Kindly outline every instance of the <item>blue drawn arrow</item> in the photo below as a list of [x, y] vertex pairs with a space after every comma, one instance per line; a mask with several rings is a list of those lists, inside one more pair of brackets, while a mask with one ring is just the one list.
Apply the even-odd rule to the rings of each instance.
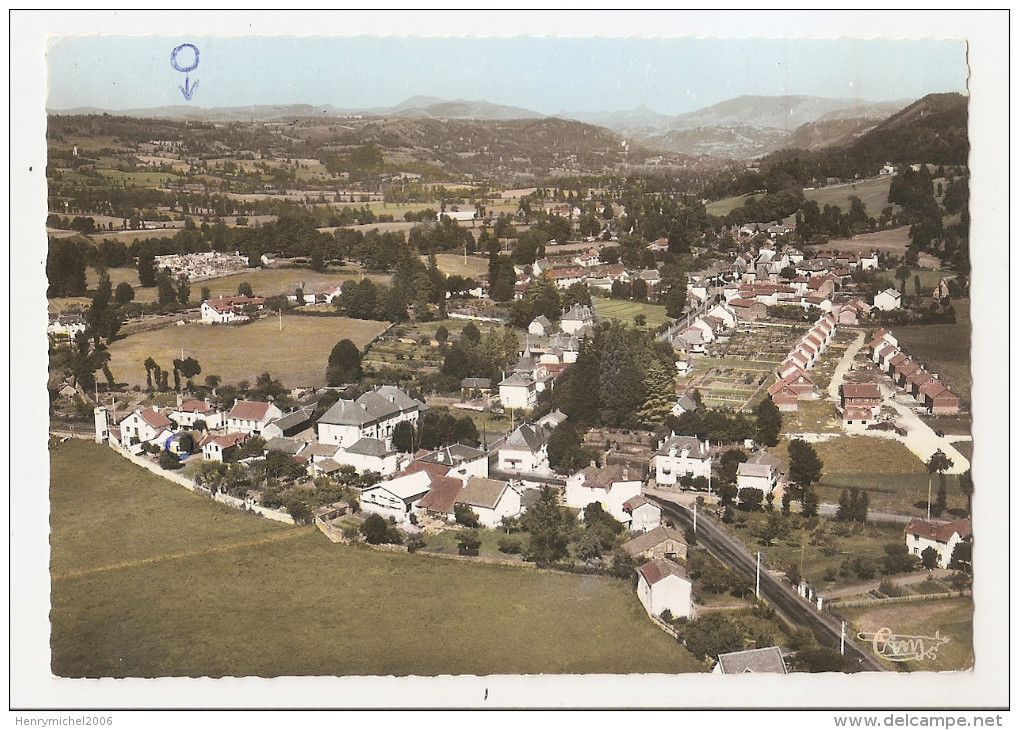
[[189, 101], [191, 100], [193, 94], [199, 85], [199, 81], [197, 79], [194, 85], [190, 85], [189, 76], [186, 75], [185, 84], [178, 87], [181, 91], [185, 99]]

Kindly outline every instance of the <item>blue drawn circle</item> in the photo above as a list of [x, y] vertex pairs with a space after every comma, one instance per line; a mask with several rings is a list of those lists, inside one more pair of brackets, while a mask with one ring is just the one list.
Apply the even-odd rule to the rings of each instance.
[[[196, 69], [199, 64], [199, 50], [195, 45], [188, 43], [180, 45], [173, 49], [171, 56], [171, 64], [177, 71], [186, 73]], [[177, 58], [178, 54], [184, 49], [191, 49], [194, 53], [194, 61], [193, 65], [185, 67], [178, 65]]]

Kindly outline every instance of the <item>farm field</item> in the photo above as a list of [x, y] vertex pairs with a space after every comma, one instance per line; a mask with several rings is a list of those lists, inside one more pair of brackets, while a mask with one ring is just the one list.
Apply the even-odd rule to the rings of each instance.
[[971, 669], [974, 664], [973, 631], [973, 598], [966, 597], [873, 607], [852, 607], [840, 608], [839, 612], [852, 622], [854, 634], [862, 631], [872, 633], [884, 627], [890, 627], [897, 635], [932, 636], [937, 632], [950, 639], [938, 649], [935, 657], [906, 663], [902, 668], [911, 671], [955, 671]]
[[[81, 440], [53, 445], [51, 494], [52, 514], [52, 672], [63, 677], [434, 675], [572, 673], [676, 673], [706, 670], [682, 646], [651, 624], [629, 583], [615, 579], [457, 561], [332, 544], [313, 528], [280, 526], [213, 503], [134, 466], [109, 449]], [[104, 477], [83, 483], [79, 478], [82, 461]]]
[[[856, 196], [865, 204], [868, 215], [875, 218], [879, 217], [881, 210], [889, 205], [887, 201], [891, 180], [891, 176], [804, 190], [805, 199], [817, 201], [821, 209], [826, 205], [837, 205], [844, 213], [850, 210], [850, 196]], [[743, 205], [747, 198], [754, 196], [761, 197], [766, 193], [762, 190], [756, 193], [731, 197], [708, 203], [706, 207], [708, 215], [723, 216]]]
[[347, 279], [359, 280], [366, 277], [378, 282], [389, 284], [391, 277], [385, 274], [364, 274], [356, 267], [340, 267], [319, 273], [307, 268], [274, 268], [266, 269], [256, 268], [219, 278], [191, 283], [193, 299], [198, 301], [202, 286], [209, 286], [211, 297], [231, 296], [237, 294], [238, 286], [243, 282], [249, 282], [255, 296], [292, 295], [303, 283], [307, 293], [319, 292], [330, 286], [341, 286]]
[[666, 315], [664, 306], [626, 300], [597, 297], [592, 297], [593, 307], [597, 315], [603, 318], [615, 319], [632, 326], [634, 322], [634, 317], [642, 313], [646, 318], [646, 328], [655, 328], [672, 320]]
[[336, 343], [343, 339], [351, 339], [360, 349], [386, 329], [388, 323], [336, 317], [291, 316], [284, 316], [282, 332], [276, 318], [268, 317], [246, 325], [209, 325], [198, 323], [140, 333], [115, 342], [109, 348], [112, 355], [110, 367], [118, 381], [142, 387], [146, 386], [145, 358], [152, 357], [164, 368], [172, 367], [172, 360], [179, 357], [183, 347], [185, 357], [195, 357], [203, 367], [199, 380], [210, 374], [220, 375], [224, 383], [235, 383], [244, 380], [254, 381], [259, 374], [267, 371], [289, 388], [304, 386], [321, 387], [325, 385], [325, 371], [329, 354]]

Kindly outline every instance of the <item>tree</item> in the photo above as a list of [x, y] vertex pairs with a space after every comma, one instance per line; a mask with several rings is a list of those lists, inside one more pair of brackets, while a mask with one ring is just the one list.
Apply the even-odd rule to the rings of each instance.
[[87, 292], [85, 249], [79, 236], [71, 238], [50, 238], [46, 264], [46, 272], [48, 280], [47, 297], [82, 296]]
[[326, 373], [327, 386], [336, 386], [359, 382], [363, 376], [361, 352], [350, 339], [343, 339], [336, 344], [329, 355]]
[[246, 281], [242, 281], [238, 286], [237, 293], [240, 296], [253, 297], [253, 291], [250, 283]]
[[158, 369], [158, 365], [152, 357], [148, 357], [144, 362], [144, 366], [146, 370], [147, 382], [147, 387], [149, 391], [153, 390], [153, 385], [152, 372]]
[[744, 511], [760, 511], [765, 493], [760, 489], [747, 487], [738, 490], [738, 508]]
[[470, 446], [477, 446], [480, 442], [480, 435], [474, 420], [468, 415], [457, 419], [453, 428], [452, 436], [453, 442], [464, 444]]
[[770, 398], [764, 398], [755, 410], [756, 422], [756, 440], [766, 446], [777, 446], [782, 423], [782, 417], [778, 408]]
[[477, 529], [471, 528], [462, 531], [458, 538], [458, 551], [460, 555], [478, 555], [481, 544], [480, 532]]
[[869, 502], [869, 496], [867, 492], [854, 486], [851, 490], [843, 490], [840, 497], [836, 515], [836, 519], [844, 521], [851, 521], [863, 523], [867, 521], [867, 517]]
[[537, 502], [526, 511], [521, 519], [521, 524], [529, 534], [529, 540], [527, 553], [528, 558], [540, 564], [548, 564], [562, 559], [567, 555], [569, 542], [576, 527], [576, 520], [572, 513], [560, 504], [557, 492], [547, 486], [542, 488]]
[[740, 650], [743, 646], [743, 634], [732, 621], [721, 613], [715, 613], [707, 614], [688, 623], [686, 627], [685, 641], [687, 649], [695, 656], [701, 658], [716, 658], [720, 654]]
[[730, 507], [738, 495], [738, 489], [735, 484], [729, 483], [724, 483], [718, 487], [717, 491], [719, 496], [721, 507]]
[[898, 267], [895, 272], [895, 277], [900, 283], [900, 289], [902, 294], [905, 294], [906, 281], [912, 272], [909, 266], [903, 264]]
[[190, 283], [188, 277], [182, 274], [177, 281], [177, 291], [176, 296], [180, 304], [187, 305], [190, 299]]
[[476, 528], [480, 524], [478, 515], [471, 507], [465, 504], [458, 503], [454, 505], [454, 514], [456, 523], [469, 528]]
[[393, 448], [397, 451], [403, 453], [412, 453], [414, 449], [413, 447], [414, 439], [414, 429], [413, 424], [409, 421], [401, 421], [394, 427], [392, 436], [393, 442]]
[[436, 341], [440, 343], [440, 345], [445, 344], [448, 339], [449, 335], [449, 331], [445, 326], [440, 324], [436, 330], [435, 337]]
[[638, 413], [638, 422], [642, 425], [652, 428], [659, 426], [670, 413], [676, 398], [676, 392], [674, 376], [675, 368], [668, 369], [657, 359], [651, 359], [647, 365], [642, 383], [647, 395]]
[[720, 482], [724, 484], [733, 484], [737, 481], [738, 465], [748, 460], [748, 455], [743, 451], [739, 449], [729, 449], [721, 454], [718, 463], [718, 474]]
[[358, 530], [365, 538], [369, 544], [381, 544], [389, 542], [389, 526], [386, 520], [380, 515], [376, 513], [370, 513]]
[[973, 481], [972, 482], [971, 470], [968, 470], [959, 476], [958, 484], [960, 489], [967, 499], [967, 512], [972, 513]]
[[125, 281], [118, 284], [115, 291], [115, 299], [117, 303], [123, 306], [134, 300], [135, 296], [135, 292], [128, 282]]
[[760, 540], [762, 545], [766, 547], [771, 546], [775, 540], [784, 534], [786, 530], [785, 524], [782, 518], [773, 513], [768, 515], [766, 520], [758, 524], [754, 531], [754, 535]]
[[932, 511], [936, 516], [940, 516], [947, 506], [947, 487], [945, 477], [945, 472], [955, 464], [945, 453], [938, 449], [930, 458], [926, 465], [927, 470], [929, 474], [937, 473], [939, 477], [939, 489], [937, 495], [937, 501], [932, 507]]
[[158, 461], [160, 468], [167, 470], [178, 470], [183, 466], [177, 456], [165, 450], [161, 450], [159, 453]]
[[938, 552], [934, 547], [929, 546], [920, 553], [921, 564], [924, 569], [930, 571], [934, 570], [938, 565], [940, 556]]
[[815, 491], [809, 487], [802, 488], [801, 505], [801, 514], [806, 517], [816, 517], [818, 513], [819, 503], [819, 499]]
[[631, 298], [635, 301], [642, 302], [647, 300], [648, 292], [648, 288], [646, 283], [642, 278], [638, 277], [631, 281]]
[[164, 271], [157, 275], [158, 299], [158, 303], [163, 306], [171, 306], [177, 303], [177, 291], [171, 279]]
[[584, 446], [583, 438], [570, 420], [558, 426], [549, 437], [547, 447], [550, 468], [561, 474], [572, 474], [589, 464], [594, 455], [592, 449]]
[[823, 466], [823, 462], [818, 456], [813, 446], [800, 439], [795, 439], [789, 443], [788, 451], [790, 460], [789, 467], [789, 477], [796, 484], [798, 488], [804, 492], [821, 478]]

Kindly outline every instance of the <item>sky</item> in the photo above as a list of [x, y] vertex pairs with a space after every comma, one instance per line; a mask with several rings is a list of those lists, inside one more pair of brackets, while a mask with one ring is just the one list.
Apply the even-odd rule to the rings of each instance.
[[[913, 100], [931, 92], [966, 92], [966, 45], [963, 39], [745, 38], [672, 37], [668, 38], [431, 37], [339, 36], [230, 36], [201, 33], [184, 35], [95, 35], [52, 37], [49, 42], [47, 107], [53, 111], [87, 106], [118, 111], [183, 103], [207, 108], [267, 104], [330, 104], [343, 110], [395, 105], [414, 95], [486, 101], [525, 108], [542, 113], [630, 110], [643, 105], [660, 114], [682, 114], [742, 95], [800, 94], [874, 101]], [[189, 46], [178, 53], [176, 69], [171, 63], [172, 50], [185, 43], [199, 49], [198, 64], [192, 71], [194, 52]], [[187, 102], [180, 88], [186, 81], [194, 96]]]

